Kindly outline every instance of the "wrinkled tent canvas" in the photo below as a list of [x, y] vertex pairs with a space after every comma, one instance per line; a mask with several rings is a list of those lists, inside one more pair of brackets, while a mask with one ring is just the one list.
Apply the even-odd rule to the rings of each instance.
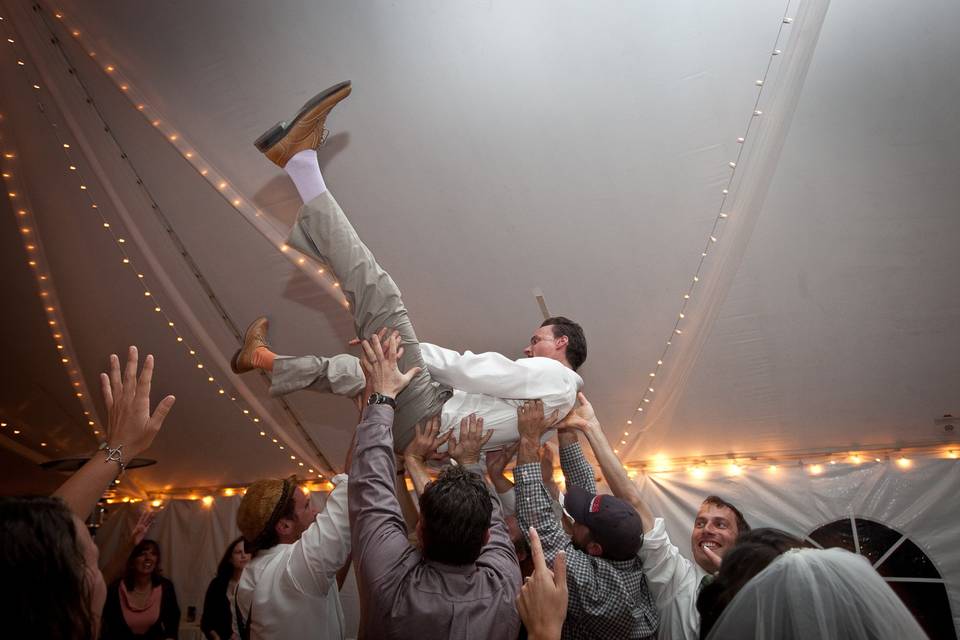
[[[107, 354], [135, 343], [158, 358], [155, 390], [178, 396], [175, 411], [149, 453], [159, 464], [127, 474], [118, 490], [134, 498], [188, 488], [239, 486], [266, 475], [322, 475], [341, 469], [356, 415], [348, 401], [308, 393], [272, 400], [265, 377], [231, 375], [228, 362], [243, 328], [255, 315], [270, 314], [273, 345], [281, 353], [345, 351], [353, 325], [330, 275], [281, 246], [299, 205], [293, 185], [250, 142], [326, 85], [350, 78], [355, 91], [334, 113], [320, 158], [326, 180], [360, 234], [397, 281], [423, 341], [517, 357], [546, 308], [583, 323], [589, 343], [585, 390], [625, 461], [746, 455], [790, 459], [799, 454], [957, 444], [936, 418], [960, 411], [960, 266], [960, 116], [960, 8], [950, 2], [767, 2], [642, 4], [524, 3], [139, 3], [66, 1], [38, 6], [0, 1], [9, 47], [0, 47], [3, 169], [14, 174], [1, 205], [5, 304], [1, 434], [4, 493], [48, 492], [62, 480], [36, 463], [92, 451], [104, 415], [96, 379]], [[941, 569], [956, 616], [960, 616], [960, 570], [950, 546], [960, 485], [949, 459], [900, 470], [884, 461], [824, 474], [810, 485], [789, 473], [771, 479], [755, 469], [723, 482], [759, 522], [806, 534], [832, 517], [874, 517], [911, 536]], [[686, 524], [705, 489], [679, 469], [638, 477], [686, 553]], [[203, 558], [214, 558], [235, 532], [225, 499], [203, 512], [220, 522], [204, 541]], [[191, 562], [170, 552], [185, 593], [202, 594], [207, 575], [188, 578]], [[164, 510], [157, 531], [185, 522], [183, 506]], [[810, 496], [825, 496], [813, 515], [792, 514], [811, 507]], [[869, 473], [883, 477], [884, 491], [864, 484]]]

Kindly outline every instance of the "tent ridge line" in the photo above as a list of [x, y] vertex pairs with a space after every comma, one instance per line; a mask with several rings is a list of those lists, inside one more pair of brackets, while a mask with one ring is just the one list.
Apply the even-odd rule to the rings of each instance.
[[[66, 107], [63, 97], [59, 93], [44, 68], [36, 63], [36, 56], [31, 56], [34, 60], [34, 66], [43, 77], [48, 91], [53, 98], [68, 127], [115, 208], [170, 299], [223, 372], [228, 368], [228, 364], [211, 337], [203, 328], [185, 300], [180, 296], [168, 275], [133, 221], [132, 216], [111, 184], [84, 133]], [[234, 380], [234, 385], [247, 402], [269, 421], [274, 431], [283, 438], [285, 442], [304, 459], [313, 458], [311, 465], [322, 469], [333, 470], [326, 458], [297, 419], [295, 425], [315, 452], [306, 452], [298, 441], [291, 437], [242, 380]], [[144, 182], [112, 131], [83, 82], [76, 73], [70, 73], [81, 87], [94, 112], [104, 125], [104, 130], [121, 153], [124, 160], [135, 174], [137, 185], [144, 191], [151, 203], [151, 209], [158, 213], [159, 206], [149, 193]], [[44, 25], [55, 40], [54, 44], [69, 69], [74, 69], [69, 57], [45, 20]], [[157, 216], [163, 225], [165, 217]], [[42, 21], [44, 13], [38, 12]]]

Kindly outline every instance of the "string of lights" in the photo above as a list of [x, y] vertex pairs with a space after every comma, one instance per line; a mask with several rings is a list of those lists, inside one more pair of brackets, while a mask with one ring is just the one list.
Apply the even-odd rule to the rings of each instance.
[[903, 471], [912, 469], [914, 460], [919, 458], [960, 459], [960, 448], [955, 444], [945, 444], [940, 441], [893, 447], [887, 446], [862, 447], [857, 449], [829, 449], [798, 451], [745, 453], [733, 455], [721, 454], [709, 456], [670, 458], [664, 455], [658, 455], [648, 459], [625, 465], [629, 475], [634, 478], [638, 473], [661, 474], [688, 473], [692, 479], [700, 480], [716, 475], [731, 477], [741, 476], [751, 470], [761, 470], [773, 475], [788, 467], [799, 467], [814, 476], [823, 474], [828, 468], [839, 465], [857, 466], [875, 464], [894, 464]]
[[[144, 92], [138, 89], [130, 77], [115, 63], [99, 63], [98, 67], [152, 126], [162, 133], [164, 137], [193, 168], [205, 180], [238, 212], [248, 220], [262, 233], [292, 262], [310, 277], [319, 283], [345, 308], [349, 308], [349, 303], [344, 296], [334, 274], [324, 265], [317, 266], [295, 252], [290, 253], [290, 247], [285, 242], [284, 231], [272, 225], [268, 217], [220, 172], [200, 154], [196, 148], [146, 97]], [[38, 2], [36, 11], [52, 15], [80, 45], [90, 58], [98, 59], [97, 51], [85, 45], [82, 29], [75, 19], [69, 18], [61, 11], [45, 11]], [[52, 36], [57, 36], [48, 24]]]
[[[27, 260], [36, 280], [37, 292], [41, 301], [58, 359], [64, 369], [87, 424], [93, 436], [99, 440], [101, 433], [95, 408], [85, 381], [79, 369], [78, 362], [61, 308], [60, 302], [37, 228], [30, 199], [16, 163], [18, 155], [15, 149], [10, 145], [5, 127], [7, 118], [0, 114], [0, 141], [3, 145], [2, 174], [7, 195], [16, 219]], [[10, 426], [9, 431], [15, 436], [21, 435], [25, 425], [15, 424], [8, 417], [0, 425], [4, 429]], [[50, 451], [57, 451], [47, 442], [41, 439], [38, 443], [43, 450], [50, 447]]]
[[[104, 208], [99, 206], [88, 186], [80, 154], [75, 152], [71, 143], [61, 133], [61, 128], [53, 121], [50, 109], [46, 108], [42, 99], [43, 88], [25, 52], [18, 45], [16, 31], [5, 18], [0, 17], [7, 43], [14, 49], [16, 68], [37, 96], [37, 106], [55, 136], [69, 173], [74, 176], [79, 190], [86, 201], [86, 208], [94, 212], [99, 224], [111, 237], [118, 250], [119, 259], [134, 276], [143, 292], [143, 298], [174, 338], [175, 342], [184, 348], [198, 370], [217, 395], [227, 398], [236, 406], [239, 413], [257, 427], [259, 435], [277, 447], [279, 451], [285, 451], [286, 447], [274, 434], [268, 433], [261, 423], [261, 418], [240, 402], [234, 390], [230, 389], [210, 372], [200, 355], [174, 321], [148, 284], [146, 275], [139, 268], [127, 247], [127, 240], [107, 216]], [[297, 471], [304, 470], [311, 474], [317, 473], [294, 454], [285, 453]], [[12, 160], [17, 156], [14, 151], [4, 151], [4, 160]], [[91, 426], [95, 426], [92, 408], [84, 408], [91, 418]], [[49, 280], [51, 276], [48, 271], [42, 275]], [[85, 398], [89, 396], [85, 391], [78, 390]], [[143, 187], [142, 181], [138, 177], [138, 183]], [[93, 99], [88, 96], [88, 103]], [[62, 319], [55, 321], [62, 324]]]
[[736, 138], [738, 149], [735, 159], [728, 162], [729, 172], [726, 183], [720, 194], [720, 200], [714, 220], [703, 247], [695, 270], [686, 290], [682, 295], [681, 303], [672, 327], [654, 367], [649, 372], [647, 381], [642, 384], [644, 390], [631, 416], [626, 419], [622, 436], [616, 437], [620, 444], [615, 444], [614, 452], [620, 454], [620, 447], [625, 447], [647, 430], [645, 425], [633, 426], [642, 421], [649, 408], [656, 390], [655, 384], [657, 377], [665, 366], [674, 340], [683, 335], [683, 325], [696, 288], [704, 271], [704, 267], [711, 249], [721, 238], [724, 224], [734, 213], [725, 209], [736, 176], [736, 172], [755, 121], [764, 115], [760, 107], [764, 89], [775, 58], [781, 54], [780, 43], [785, 28], [794, 21], [789, 16], [791, 0], [788, 0], [764, 71], [760, 79], [754, 81], [757, 91], [753, 106], [743, 134]]

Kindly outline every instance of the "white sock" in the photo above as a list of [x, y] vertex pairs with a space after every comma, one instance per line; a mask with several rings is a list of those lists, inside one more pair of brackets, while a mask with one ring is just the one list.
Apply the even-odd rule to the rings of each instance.
[[303, 202], [307, 203], [327, 191], [318, 163], [316, 149], [306, 149], [297, 153], [287, 162], [284, 169], [295, 185]]

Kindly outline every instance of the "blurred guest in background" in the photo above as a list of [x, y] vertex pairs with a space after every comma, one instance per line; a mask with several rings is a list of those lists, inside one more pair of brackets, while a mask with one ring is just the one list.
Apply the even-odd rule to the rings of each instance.
[[155, 640], [177, 639], [180, 616], [180, 611], [173, 583], [162, 576], [160, 567], [161, 555], [160, 546], [153, 540], [145, 539], [135, 546], [129, 557], [124, 577], [109, 587], [102, 617], [102, 640], [121, 640], [140, 638]]
[[209, 640], [238, 640], [240, 635], [234, 618], [236, 592], [240, 577], [251, 556], [245, 552], [243, 538], [239, 537], [228, 545], [218, 566], [216, 575], [209, 584], [204, 601], [200, 628]]

